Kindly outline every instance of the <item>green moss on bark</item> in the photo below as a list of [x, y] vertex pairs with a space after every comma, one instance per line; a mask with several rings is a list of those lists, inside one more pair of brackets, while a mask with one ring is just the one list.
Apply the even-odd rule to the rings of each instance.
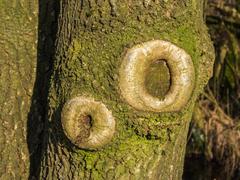
[[[88, 178], [95, 179], [181, 179], [187, 131], [193, 105], [197, 96], [210, 76], [213, 59], [213, 53], [211, 43], [201, 16], [201, 6], [193, 1], [147, 1], [127, 1], [122, 2], [106, 1], [85, 1], [81, 3], [75, 0], [70, 2], [62, 0], [59, 21], [59, 27], [56, 54], [49, 98], [49, 133], [47, 137], [47, 149], [42, 162], [41, 177], [50, 179], [54, 177], [84, 179]], [[129, 48], [136, 44], [153, 39], [160, 39], [169, 41], [184, 49], [192, 58], [196, 72], [196, 81], [194, 93], [189, 103], [181, 111], [173, 113], [154, 113], [138, 111], [131, 107], [121, 98], [118, 85], [119, 69], [124, 52]], [[63, 105], [67, 100], [78, 95], [88, 96], [102, 102], [112, 111], [117, 123], [115, 137], [109, 145], [98, 151], [89, 151], [78, 149], [72, 145], [62, 132], [60, 121], [60, 112]]]

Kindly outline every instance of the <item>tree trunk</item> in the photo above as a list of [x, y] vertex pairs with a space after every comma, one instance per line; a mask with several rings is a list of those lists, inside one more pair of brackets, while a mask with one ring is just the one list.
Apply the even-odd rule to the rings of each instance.
[[[195, 99], [207, 81], [211, 74], [213, 58], [213, 49], [202, 18], [202, 4], [194, 0], [190, 1], [185, 0], [179, 1], [129, 1], [129, 0], [118, 2], [114, 0], [104, 1], [74, 1], [60, 0], [60, 13], [58, 21], [58, 29], [52, 79], [49, 94], [49, 106], [47, 126], [48, 132], [45, 136], [45, 143], [40, 176], [43, 180], [56, 178], [63, 179], [181, 179], [182, 174], [187, 132]], [[192, 58], [196, 73], [195, 88], [189, 103], [179, 112], [156, 113], [136, 110], [130, 106], [120, 97], [119, 84], [119, 69], [124, 51], [134, 45], [153, 39], [160, 39], [169, 41], [184, 49]], [[86, 150], [74, 146], [65, 135], [61, 122], [61, 110], [66, 101], [77, 96], [87, 96], [105, 104], [107, 108], [111, 110], [116, 122], [116, 131], [113, 138], [109, 144], [98, 150]]]
[[[147, 0], [132, 1], [128, 0], [118, 2], [114, 0], [105, 0], [93, 1], [61, 0], [58, 22], [58, 29], [52, 76], [48, 97], [48, 116], [45, 124], [44, 139], [42, 152], [43, 156], [40, 167], [40, 176], [35, 168], [31, 175], [45, 179], [181, 179], [182, 174], [187, 132], [193, 106], [198, 95], [208, 80], [211, 74], [213, 59], [213, 50], [202, 16], [202, 2], [194, 0], [159, 0], [155, 1]], [[126, 51], [136, 45], [155, 39], [166, 40], [185, 50], [191, 57], [195, 70], [194, 90], [189, 101], [180, 111], [159, 113], [142, 110], [138, 110], [131, 106], [122, 98], [119, 86], [119, 68]], [[100, 148], [95, 149], [79, 148], [73, 144], [65, 134], [61, 119], [61, 112], [65, 103], [77, 96], [87, 97], [102, 103], [110, 111], [116, 123], [114, 136], [109, 143]], [[22, 123], [22, 119], [26, 119], [27, 110], [22, 109], [22, 104], [21, 98], [28, 98], [24, 103], [29, 101], [29, 86], [25, 87], [24, 83], [30, 84], [27, 73], [20, 77], [17, 70], [22, 66], [17, 66], [18, 62], [14, 62], [12, 67], [5, 64], [13, 59], [19, 58], [19, 62], [21, 62], [21, 54], [8, 55], [1, 46], [2, 54], [6, 55], [3, 64], [11, 75], [3, 79], [0, 91], [4, 93], [7, 89], [6, 85], [14, 90], [3, 96], [9, 99], [0, 103], [2, 105], [13, 97], [20, 97], [9, 104], [19, 105], [13, 108], [6, 108], [1, 112], [6, 112], [1, 118], [2, 122], [13, 119]], [[16, 163], [16, 158], [11, 160], [22, 146], [21, 135], [16, 135], [17, 129], [11, 133], [11, 123], [4, 123], [10, 127], [1, 126], [3, 134], [8, 132], [6, 137], [12, 139], [3, 139], [4, 149], [1, 153], [5, 159], [3, 167], [11, 169], [7, 171], [1, 170], [7, 178], [9, 173], [15, 176], [23, 172], [12, 166], [20, 163]], [[25, 38], [18, 43], [29, 41], [29, 34], [17, 34], [16, 38]], [[7, 32], [1, 26], [5, 38], [4, 43], [8, 44], [12, 37], [7, 37]], [[26, 68], [26, 73], [32, 72], [33, 67], [27, 70], [30, 63], [21, 67]], [[31, 57], [23, 48], [22, 56]], [[165, 79], [169, 79], [169, 73], [161, 73]], [[160, 87], [161, 91], [168, 89], [167, 84], [166, 87]], [[35, 160], [40, 155], [34, 152]], [[33, 120], [30, 124], [42, 121]], [[25, 32], [23, 28], [16, 32]], [[33, 130], [34, 126], [29, 126], [29, 130]], [[19, 29], [25, 24], [20, 23]], [[2, 17], [8, 17], [4, 13]], [[7, 75], [4, 70], [2, 74]], [[8, 136], [13, 133], [13, 137]], [[37, 159], [33, 163], [37, 164]], [[19, 129], [20, 134], [23, 130]], [[11, 144], [7, 143], [11, 140]]]
[[38, 2], [30, 0], [2, 0], [0, 3], [0, 52], [1, 56], [0, 61], [0, 96], [1, 94], [0, 103], [0, 172], [0, 179], [26, 179], [29, 175], [29, 167], [30, 161], [27, 143], [27, 120], [31, 102], [31, 97], [33, 93], [33, 89], [35, 78], [37, 55], [37, 41], [38, 9]]

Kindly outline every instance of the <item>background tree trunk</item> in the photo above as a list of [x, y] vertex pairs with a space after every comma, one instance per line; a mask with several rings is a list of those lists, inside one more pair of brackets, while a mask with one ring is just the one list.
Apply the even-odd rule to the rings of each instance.
[[35, 79], [37, 54], [37, 41], [38, 9], [38, 1], [34, 0], [2, 0], [0, 3], [0, 60], [0, 113], [0, 179], [27, 179], [29, 172], [29, 165], [30, 161], [27, 143], [26, 144], [27, 134], [27, 123], [28, 113], [30, 109], [31, 101]]
[[[213, 59], [213, 49], [206, 30], [202, 15], [203, 3], [195, 0], [172, 0], [158, 1], [144, 0], [134, 1], [126, 0], [119, 2], [112, 0], [87, 1], [67, 0], [60, 0], [60, 12], [58, 20], [58, 30], [53, 68], [53, 74], [50, 82], [48, 116], [45, 127], [48, 131], [44, 135], [43, 157], [40, 169], [40, 178], [45, 179], [172, 179], [181, 179], [182, 174], [187, 132], [193, 106], [197, 96], [211, 75]], [[194, 92], [190, 101], [184, 109], [179, 112], [172, 113], [155, 113], [138, 111], [132, 108], [120, 98], [118, 85], [119, 69], [123, 52], [134, 45], [153, 39], [161, 39], [170, 41], [184, 49], [191, 55], [196, 71], [196, 83]], [[63, 133], [60, 116], [62, 107], [66, 101], [78, 95], [88, 96], [104, 103], [112, 112], [117, 124], [115, 137], [110, 144], [98, 151], [90, 151], [79, 149], [72, 144]]]

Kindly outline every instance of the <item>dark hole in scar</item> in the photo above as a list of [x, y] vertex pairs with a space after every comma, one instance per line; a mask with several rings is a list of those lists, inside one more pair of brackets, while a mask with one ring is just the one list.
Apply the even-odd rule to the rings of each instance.
[[145, 87], [148, 93], [155, 97], [160, 98], [158, 99], [163, 99], [169, 90], [171, 85], [171, 79], [170, 70], [166, 62], [167, 61], [163, 59], [159, 59], [152, 62], [147, 69], [145, 75]]
[[90, 136], [90, 132], [91, 128], [93, 125], [93, 120], [91, 115], [80, 115], [78, 118], [77, 124], [79, 131], [79, 133], [77, 137], [76, 138], [76, 142], [79, 143], [83, 142], [85, 140]]

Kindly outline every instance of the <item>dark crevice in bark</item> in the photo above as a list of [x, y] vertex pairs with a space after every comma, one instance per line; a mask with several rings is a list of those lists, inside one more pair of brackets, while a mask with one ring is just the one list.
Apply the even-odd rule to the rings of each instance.
[[46, 150], [46, 146], [44, 146], [44, 137], [47, 132], [47, 100], [49, 88], [50, 79], [52, 72], [53, 56], [55, 52], [55, 48], [54, 47], [56, 36], [57, 18], [59, 10], [59, 2], [55, 0], [51, 1], [52, 0], [42, 1], [39, 0], [39, 13], [38, 36], [37, 55], [37, 59], [36, 80], [34, 86], [33, 94], [32, 98], [30, 111], [28, 115], [27, 130], [27, 140], [30, 157], [30, 170], [29, 179], [39, 179], [39, 172], [41, 159], [42, 155]]

